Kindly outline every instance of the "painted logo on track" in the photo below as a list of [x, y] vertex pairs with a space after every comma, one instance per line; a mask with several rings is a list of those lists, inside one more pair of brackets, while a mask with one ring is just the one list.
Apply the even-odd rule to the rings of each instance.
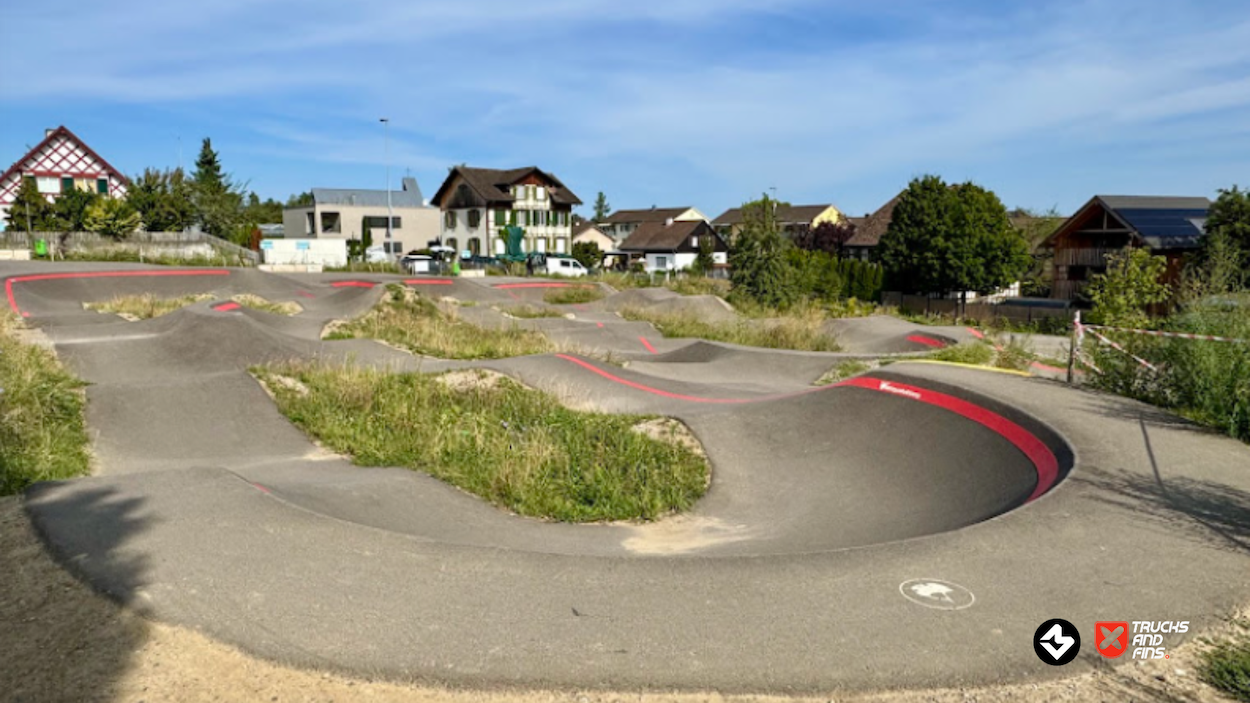
[[1080, 649], [1080, 636], [1076, 627], [1066, 620], [1060, 619], [1052, 619], [1045, 622], [1036, 630], [1033, 643], [1035, 651], [1040, 660], [1049, 665], [1056, 666], [1065, 665], [1075, 659]]
[[1129, 623], [1125, 621], [1118, 621], [1114, 622], [1095, 622], [1095, 641], [1098, 652], [1106, 658], [1117, 658], [1124, 654], [1128, 647], [1129, 637]]
[[899, 585], [899, 592], [909, 601], [930, 608], [942, 610], [960, 610], [970, 607], [975, 601], [975, 597], [969, 589], [953, 582], [936, 579], [912, 579]]
[[921, 394], [913, 389], [896, 386], [887, 381], [880, 381], [879, 386], [879, 390], [890, 393], [907, 397], [912, 399], [919, 400], [923, 399]]

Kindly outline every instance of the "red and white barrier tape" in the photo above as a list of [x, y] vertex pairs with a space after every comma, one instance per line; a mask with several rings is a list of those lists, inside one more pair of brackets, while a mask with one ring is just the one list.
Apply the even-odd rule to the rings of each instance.
[[1081, 328], [1088, 330], [1096, 329], [1168, 338], [1175, 338], [1223, 342], [1245, 344], [1250, 342], [1250, 340], [1237, 339], [1211, 335], [1200, 335], [1196, 334], [1168, 332], [1153, 330], [1109, 327], [1098, 325], [1088, 325], [1080, 324]]
[[[1133, 354], [1125, 349], [1120, 345], [1095, 331], [1090, 330], [1089, 334], [1106, 344], [1137, 361], [1140, 365], [1153, 371], [1158, 371], [1156, 367], [1145, 360]], [[1084, 329], [1089, 330], [1089, 326]]]

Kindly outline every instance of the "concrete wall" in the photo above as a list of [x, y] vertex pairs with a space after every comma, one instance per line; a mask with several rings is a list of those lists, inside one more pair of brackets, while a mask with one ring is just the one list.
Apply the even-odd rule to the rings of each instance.
[[[347, 262], [347, 246], [346, 239], [305, 239], [272, 239], [262, 242], [262, 255], [265, 264], [276, 265], [296, 264], [301, 265], [344, 266]], [[301, 245], [308, 248], [300, 249]]]
[[113, 253], [135, 254], [143, 257], [184, 259], [197, 258], [220, 259], [224, 265], [253, 265], [261, 259], [257, 253], [218, 238], [199, 232], [135, 232], [119, 241], [90, 232], [33, 232], [0, 232], [0, 249], [34, 249], [36, 240], [45, 239], [50, 252], [57, 254], [89, 253], [103, 257]]

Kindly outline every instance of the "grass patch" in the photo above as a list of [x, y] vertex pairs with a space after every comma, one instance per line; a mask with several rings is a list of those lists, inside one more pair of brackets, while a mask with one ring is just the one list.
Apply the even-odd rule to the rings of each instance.
[[850, 359], [838, 363], [818, 379], [813, 385], [820, 386], [830, 385], [864, 373], [874, 368], [872, 364], [862, 360]]
[[555, 288], [547, 291], [543, 298], [547, 304], [579, 304], [597, 301], [604, 298], [604, 291], [596, 285], [582, 285], [562, 288]]
[[167, 298], [159, 297], [149, 293], [119, 296], [104, 302], [84, 303], [84, 308], [100, 312], [117, 314], [129, 320], [140, 320], [158, 317], [196, 303], [216, 298], [210, 294], [201, 294]]
[[590, 277], [582, 279], [606, 284], [619, 291], [638, 288], [654, 287], [654, 284], [646, 274], [641, 274], [613, 271], [603, 271]]
[[403, 274], [405, 273], [396, 262], [349, 262], [348, 264], [340, 266], [325, 266], [322, 271], [327, 272], [379, 273], [398, 274]]
[[707, 489], [709, 472], [705, 458], [680, 441], [660, 441], [637, 428], [651, 418], [626, 415], [610, 415], [570, 410], [547, 394], [525, 388], [510, 379], [479, 370], [454, 372], [440, 376], [390, 373], [365, 368], [294, 363], [253, 369], [274, 395], [281, 411], [300, 427], [332, 449], [349, 455], [362, 466], [398, 466], [423, 471], [522, 515], [572, 522], [637, 519], [651, 520], [691, 507]]
[[627, 307], [620, 312], [625, 319], [650, 322], [666, 337], [683, 338], [698, 338], [756, 347], [812, 351], [836, 351], [840, 349], [834, 337], [823, 330], [824, 316], [818, 308], [795, 309], [780, 317], [766, 320], [748, 320], [740, 319], [724, 322], [714, 322], [693, 313], [681, 312], [661, 312], [635, 307]]
[[726, 298], [730, 291], [730, 282], [726, 279], [718, 279], [701, 276], [686, 276], [673, 279], [665, 283], [664, 287], [681, 295], [711, 295]]
[[994, 349], [989, 345], [981, 341], [962, 343], [932, 352], [926, 358], [937, 361], [975, 365], [990, 365], [995, 356]]
[[291, 301], [276, 303], [252, 294], [240, 294], [232, 297], [233, 301], [247, 307], [282, 316], [293, 316], [299, 314], [304, 309], [298, 303]]
[[83, 418], [84, 398], [82, 390], [84, 383], [67, 372], [53, 353], [35, 345], [24, 343], [19, 336], [20, 323], [12, 316], [0, 313], [0, 496], [13, 494], [38, 481], [64, 479], [87, 474], [89, 470], [88, 440]]
[[548, 338], [540, 333], [513, 327], [500, 330], [484, 329], [458, 319], [454, 312], [444, 312], [434, 302], [401, 285], [389, 284], [385, 298], [374, 309], [359, 319], [342, 324], [326, 335], [326, 339], [370, 338], [380, 340], [415, 353], [447, 359], [494, 359], [544, 353], [554, 351], [554, 346]]
[[1238, 620], [1233, 623], [1233, 631], [1230, 636], [1212, 644], [1212, 648], [1202, 653], [1199, 674], [1201, 680], [1236, 700], [1250, 703], [1250, 620]]
[[500, 309], [502, 312], [516, 318], [526, 319], [547, 318], [556, 318], [563, 317], [564, 313], [554, 309], [533, 305], [525, 304]]

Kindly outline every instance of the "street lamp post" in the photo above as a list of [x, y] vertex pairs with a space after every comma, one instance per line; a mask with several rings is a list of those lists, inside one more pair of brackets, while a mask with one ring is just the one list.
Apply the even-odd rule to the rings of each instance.
[[386, 164], [387, 213], [386, 232], [386, 240], [389, 242], [392, 238], [392, 225], [393, 221], [392, 208], [392, 196], [390, 176], [389, 143], [389, 118], [384, 117], [379, 119], [385, 126], [384, 148]]

